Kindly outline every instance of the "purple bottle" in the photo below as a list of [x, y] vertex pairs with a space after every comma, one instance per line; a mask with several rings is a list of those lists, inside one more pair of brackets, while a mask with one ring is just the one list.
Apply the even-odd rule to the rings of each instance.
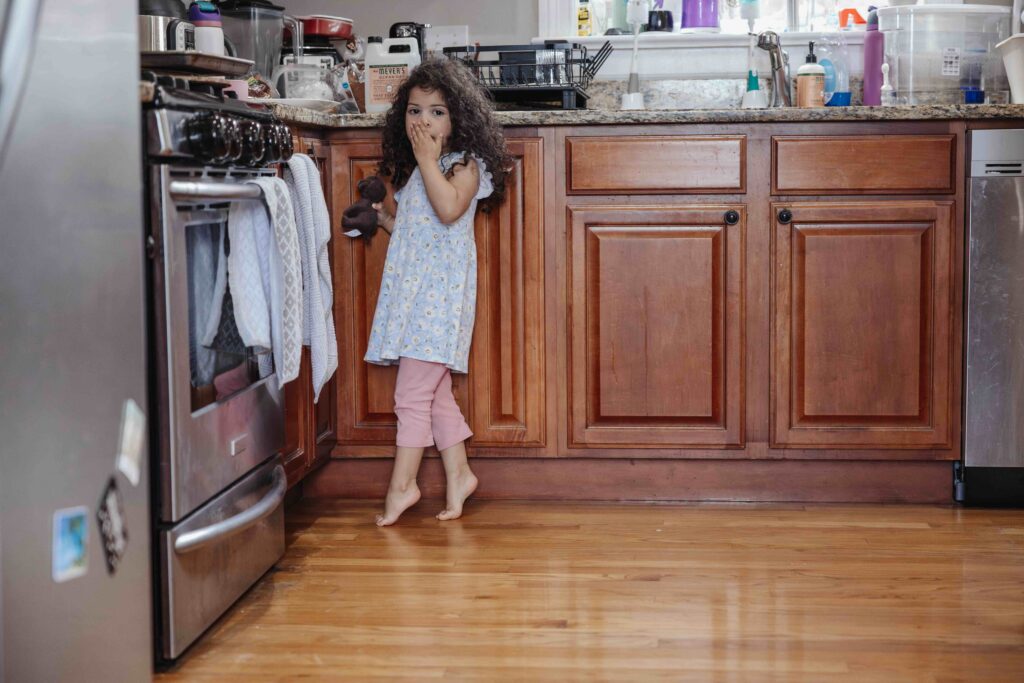
[[683, 16], [680, 24], [681, 28], [704, 28], [719, 29], [718, 6], [718, 0], [683, 0]]
[[881, 68], [884, 58], [884, 34], [878, 30], [878, 23], [877, 8], [872, 6], [869, 9], [864, 44], [863, 105], [868, 106], [881, 106], [882, 72]]

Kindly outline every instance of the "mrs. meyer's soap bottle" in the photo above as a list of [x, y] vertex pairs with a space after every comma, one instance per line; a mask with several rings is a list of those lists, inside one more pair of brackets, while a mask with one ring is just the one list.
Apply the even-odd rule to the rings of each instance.
[[408, 76], [412, 69], [420, 64], [419, 44], [415, 37], [382, 39], [378, 36], [370, 36], [367, 43], [365, 61], [365, 108], [367, 113], [383, 112], [388, 110], [399, 87]]

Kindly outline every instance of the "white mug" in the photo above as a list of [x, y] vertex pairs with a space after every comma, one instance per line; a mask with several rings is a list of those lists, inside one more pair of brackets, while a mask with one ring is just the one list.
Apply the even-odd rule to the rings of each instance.
[[225, 56], [225, 47], [223, 31], [221, 27], [213, 26], [196, 26], [195, 31], [195, 40], [196, 50], [202, 53], [220, 56]]

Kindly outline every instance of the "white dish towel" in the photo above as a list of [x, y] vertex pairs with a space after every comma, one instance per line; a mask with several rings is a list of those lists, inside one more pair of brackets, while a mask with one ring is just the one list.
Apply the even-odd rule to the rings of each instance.
[[302, 272], [298, 237], [288, 187], [282, 179], [275, 177], [248, 180], [262, 188], [273, 236], [273, 244], [269, 252], [269, 271], [264, 274], [269, 277], [271, 334], [275, 369], [281, 386], [299, 375], [301, 356], [303, 320], [302, 301]]
[[333, 286], [328, 253], [328, 245], [331, 235], [330, 219], [318, 169], [311, 158], [302, 154], [294, 154], [288, 163], [284, 177], [290, 191], [300, 245], [303, 285], [303, 342], [310, 348], [314, 402], [317, 402], [322, 388], [335, 372], [338, 364], [337, 340], [333, 318]]
[[[237, 328], [244, 344], [258, 353], [268, 353], [272, 347], [270, 312], [271, 286], [269, 261], [272, 241], [270, 221], [262, 201], [234, 201], [230, 207], [228, 222], [229, 253], [220, 262], [226, 264], [227, 286], [231, 292], [233, 309]], [[211, 318], [204, 343], [211, 343], [220, 321]], [[219, 271], [215, 287], [215, 295], [223, 298], [224, 276]]]

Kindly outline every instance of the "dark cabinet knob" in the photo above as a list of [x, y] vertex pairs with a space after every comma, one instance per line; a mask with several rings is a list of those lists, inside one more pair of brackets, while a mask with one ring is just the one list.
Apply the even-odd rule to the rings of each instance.
[[791, 211], [787, 209], [781, 209], [778, 214], [778, 220], [780, 223], [787, 224], [791, 222], [793, 217]]
[[740, 214], [735, 210], [728, 210], [724, 215], [724, 220], [727, 225], [734, 225], [738, 223], [740, 219]]

